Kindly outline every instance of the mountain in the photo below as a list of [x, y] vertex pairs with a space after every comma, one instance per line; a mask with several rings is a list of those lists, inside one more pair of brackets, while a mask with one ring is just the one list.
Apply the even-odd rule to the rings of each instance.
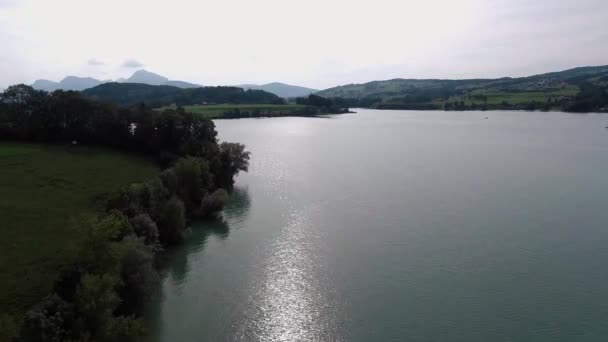
[[238, 85], [236, 86], [245, 89], [250, 89], [263, 90], [277, 95], [284, 98], [303, 97], [310, 95], [310, 94], [318, 92], [318, 90], [304, 87], [291, 85], [277, 82], [270, 83], [261, 85], [249, 84]]
[[52, 91], [56, 90], [60, 88], [60, 86], [59, 82], [56, 82], [44, 79], [39, 79], [34, 82], [31, 86], [37, 90]]
[[79, 91], [96, 86], [104, 82], [90, 77], [85, 77], [67, 76], [59, 83], [60, 89], [71, 90], [75, 90]]
[[165, 77], [152, 72], [147, 71], [142, 69], [135, 72], [132, 76], [125, 80], [125, 83], [140, 83], [152, 85], [163, 85], [167, 83], [169, 79]]
[[67, 90], [74, 90], [79, 91], [99, 85], [104, 82], [88, 77], [84, 77], [68, 76], [59, 82], [41, 79], [35, 81], [31, 86], [36, 89], [48, 91], [52, 91], [60, 89]]
[[[89, 77], [66, 76], [62, 81], [58, 82], [42, 79], [36, 80], [32, 85], [33, 88], [41, 90], [50, 91], [58, 90], [59, 89], [80, 91], [97, 86], [101, 84], [113, 82], [112, 80], [99, 80]], [[180, 88], [192, 88], [201, 87], [200, 85], [182, 81], [172, 80], [158, 74], [141, 69], [137, 71], [127, 79], [123, 78], [119, 78], [116, 82], [125, 83], [138, 83], [152, 85], [163, 85], [174, 86]]]
[[164, 85], [175, 86], [175, 87], [184, 88], [194, 88], [201, 87], [201, 85], [196, 84], [183, 81], [170, 80], [166, 82], [165, 81]]
[[205, 103], [210, 103], [222, 104], [226, 103], [235, 104], [283, 104], [284, 100], [274, 94], [260, 90], [246, 90], [236, 87], [210, 87], [182, 88], [166, 85], [152, 85], [137, 83], [114, 83], [107, 83], [82, 91], [84, 95], [101, 101], [110, 102], [118, 105], [129, 106], [141, 104], [145, 104], [151, 107], [158, 107], [167, 106], [175, 104], [180, 105], [191, 105]]
[[596, 67], [582, 67], [563, 71], [516, 78], [447, 80], [448, 79], [395, 79], [383, 81], [374, 81], [362, 84], [351, 84], [328, 89], [315, 93], [320, 96], [337, 99], [340, 104], [351, 107], [364, 107], [402, 109], [538, 109], [576, 110], [572, 106], [582, 101], [587, 104], [579, 108], [583, 111], [599, 110], [608, 104], [604, 102], [608, 88], [608, 66], [598, 66]]

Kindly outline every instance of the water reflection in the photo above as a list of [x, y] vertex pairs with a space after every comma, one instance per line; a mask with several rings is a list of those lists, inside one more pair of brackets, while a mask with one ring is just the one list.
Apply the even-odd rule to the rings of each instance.
[[[178, 289], [187, 282], [191, 269], [191, 257], [198, 255], [204, 248], [207, 242], [210, 237], [216, 237], [224, 240], [229, 236], [230, 230], [230, 223], [242, 222], [248, 217], [251, 201], [247, 187], [235, 187], [230, 194], [230, 200], [222, 212], [214, 218], [199, 221], [193, 224], [190, 231], [181, 245], [167, 251], [165, 260], [161, 266], [161, 284], [169, 281], [173, 283], [174, 287]], [[155, 337], [160, 336], [160, 332], [162, 325], [162, 309], [164, 293], [162, 288], [158, 288], [148, 306], [151, 310], [148, 313], [146, 318], [150, 323], [150, 336]]]
[[253, 295], [243, 308], [243, 318], [235, 323], [237, 335], [233, 339], [240, 341], [339, 341], [346, 340], [340, 319], [343, 315], [339, 310], [338, 297], [332, 285], [323, 255], [321, 238], [310, 220], [317, 212], [316, 208], [309, 207], [292, 211], [288, 220], [269, 251], [266, 263], [252, 286]]
[[233, 220], [239, 222], [245, 220], [250, 208], [251, 202], [247, 188], [243, 187], [235, 187], [230, 195], [230, 200], [221, 214], [214, 218], [199, 221], [193, 224], [190, 232], [184, 241], [184, 243], [170, 253], [171, 262], [168, 268], [173, 281], [178, 285], [184, 282], [190, 269], [188, 265], [189, 255], [198, 254], [204, 247], [207, 240], [210, 236], [215, 236], [225, 240], [229, 235], [229, 226], [228, 222]]

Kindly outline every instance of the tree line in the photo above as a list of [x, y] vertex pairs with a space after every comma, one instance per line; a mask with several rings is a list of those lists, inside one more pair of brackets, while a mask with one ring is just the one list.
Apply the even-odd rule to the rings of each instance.
[[153, 85], [130, 83], [106, 83], [95, 87], [87, 89], [82, 92], [86, 96], [98, 100], [112, 103], [117, 105], [126, 106], [132, 106], [142, 104], [142, 103], [150, 107], [161, 107], [173, 105], [182, 106], [208, 103], [213, 104], [231, 103], [236, 104], [283, 104], [286, 102], [277, 95], [261, 90], [243, 90], [242, 88], [226, 86], [189, 88], [180, 88], [172, 86], [163, 85], [157, 86]]
[[157, 177], [134, 184], [107, 195], [98, 214], [82, 216], [72, 223], [82, 232], [74, 260], [62, 269], [53, 287], [53, 293], [32, 308], [18, 322], [8, 316], [0, 316], [0, 337], [10, 341], [139, 341], [145, 336], [145, 327], [140, 317], [143, 305], [158, 283], [157, 267], [160, 255], [165, 248], [182, 242], [190, 220], [209, 216], [222, 209], [228, 198], [228, 189], [232, 188], [234, 176], [241, 171], [247, 171], [249, 155], [242, 144], [224, 142], [218, 143], [213, 122], [179, 110], [155, 111], [143, 106], [129, 109], [87, 99], [77, 92], [59, 90], [51, 93], [35, 90], [27, 85], [11, 86], [0, 95], [0, 138], [21, 141], [97, 145], [155, 157], [164, 169]]
[[305, 115], [311, 115], [307, 113], [317, 112], [315, 114], [341, 114], [350, 112], [347, 105], [338, 102], [334, 99], [327, 98], [313, 94], [308, 95], [310, 96], [304, 97], [300, 97], [296, 98], [296, 103], [302, 105], [307, 106], [298, 114]]

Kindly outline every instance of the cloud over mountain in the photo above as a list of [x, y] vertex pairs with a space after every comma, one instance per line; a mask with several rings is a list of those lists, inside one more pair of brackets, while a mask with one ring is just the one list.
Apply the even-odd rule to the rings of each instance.
[[129, 60], [125, 60], [121, 66], [124, 68], [139, 68], [143, 67], [143, 64], [138, 61], [134, 59], [127, 59]]
[[105, 63], [104, 62], [94, 58], [92, 58], [88, 60], [87, 63], [89, 66], [98, 66], [105, 65]]

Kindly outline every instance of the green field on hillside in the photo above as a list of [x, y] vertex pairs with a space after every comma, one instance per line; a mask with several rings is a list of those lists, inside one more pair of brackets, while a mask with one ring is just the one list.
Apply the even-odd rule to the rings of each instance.
[[70, 218], [94, 210], [98, 197], [133, 182], [153, 177], [160, 171], [153, 162], [134, 156], [113, 152], [100, 148], [61, 146], [0, 142], [0, 229], [2, 236], [0, 243], [0, 312], [19, 314], [48, 294], [60, 266], [69, 261], [74, 247], [79, 237], [79, 228], [70, 224]]
[[475, 96], [486, 96], [488, 104], [499, 104], [505, 102], [512, 104], [517, 104], [535, 102], [539, 102], [543, 103], [550, 99], [553, 100], [557, 100], [563, 98], [571, 98], [577, 95], [579, 91], [578, 87], [574, 86], [569, 86], [562, 89], [542, 91], [522, 91], [516, 92], [494, 91], [473, 91], [470, 96], [464, 97], [452, 97], [447, 101], [462, 100], [468, 102], [483, 103], [484, 101]]
[[[223, 118], [224, 113], [237, 111], [244, 112], [248, 112], [252, 113], [257, 111], [263, 114], [268, 114], [271, 116], [274, 114], [287, 113], [304, 108], [306, 106], [295, 104], [216, 104], [212, 105], [200, 105], [184, 106], [183, 108], [188, 112], [189, 112], [201, 115], [206, 118], [213, 119]], [[171, 107], [164, 107], [160, 109], [173, 108]]]

